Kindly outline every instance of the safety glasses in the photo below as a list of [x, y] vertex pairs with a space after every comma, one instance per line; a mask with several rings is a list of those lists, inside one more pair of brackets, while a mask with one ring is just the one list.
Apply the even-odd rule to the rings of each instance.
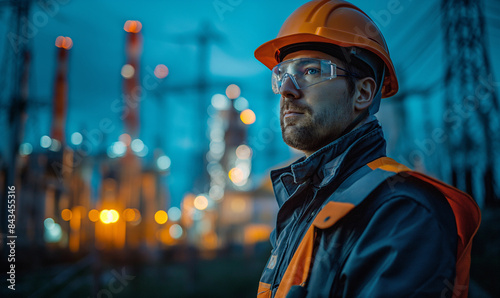
[[[351, 73], [328, 60], [325, 60], [313, 58], [299, 58], [285, 61], [278, 64], [272, 69], [272, 88], [275, 94], [279, 94], [284, 81], [288, 77], [293, 83], [296, 89], [300, 90], [325, 81], [340, 77], [352, 76], [357, 77], [357, 75]], [[342, 75], [337, 75], [337, 69], [343, 70], [346, 74]]]

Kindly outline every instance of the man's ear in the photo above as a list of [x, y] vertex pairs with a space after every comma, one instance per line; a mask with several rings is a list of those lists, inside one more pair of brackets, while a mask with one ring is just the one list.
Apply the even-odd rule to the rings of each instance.
[[376, 83], [373, 78], [369, 77], [364, 77], [366, 78], [361, 79], [356, 82], [356, 89], [354, 101], [354, 105], [355, 111], [362, 111], [368, 108], [371, 104], [376, 91]]

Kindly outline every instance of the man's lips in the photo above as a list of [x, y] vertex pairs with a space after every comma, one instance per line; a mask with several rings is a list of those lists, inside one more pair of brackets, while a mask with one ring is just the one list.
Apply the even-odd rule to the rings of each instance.
[[283, 112], [284, 118], [295, 116], [296, 116], [304, 114], [304, 113], [299, 111], [293, 110], [286, 110]]

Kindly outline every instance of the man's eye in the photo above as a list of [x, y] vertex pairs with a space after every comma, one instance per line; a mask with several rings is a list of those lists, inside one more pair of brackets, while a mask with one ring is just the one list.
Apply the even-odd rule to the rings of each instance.
[[309, 75], [315, 75], [319, 73], [319, 70], [315, 68], [307, 68], [304, 73], [304, 74]]

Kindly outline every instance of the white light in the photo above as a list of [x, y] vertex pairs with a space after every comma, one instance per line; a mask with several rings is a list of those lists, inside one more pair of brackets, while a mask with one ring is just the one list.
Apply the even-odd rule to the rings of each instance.
[[169, 229], [169, 232], [172, 238], [177, 239], [179, 239], [182, 235], [183, 234], [183, 230], [181, 226], [177, 224], [173, 224]]
[[224, 141], [225, 133], [225, 132], [223, 129], [219, 128], [215, 128], [210, 131], [210, 139], [213, 141], [218, 141], [216, 142], [223, 141]]
[[211, 187], [209, 191], [209, 195], [211, 198], [215, 200], [219, 200], [223, 197], [224, 193], [224, 188], [218, 185], [215, 185]]
[[230, 103], [229, 99], [225, 96], [221, 94], [216, 94], [212, 96], [211, 102], [214, 107], [215, 108], [219, 110], [225, 110], [229, 109], [230, 105]]
[[49, 150], [56, 152], [60, 150], [61, 148], [61, 143], [60, 141], [56, 139], [52, 139], [52, 142], [50, 146]]
[[181, 210], [177, 207], [170, 207], [167, 213], [168, 214], [168, 218], [173, 221], [177, 221], [180, 220], [181, 216]]
[[71, 140], [72, 144], [76, 145], [80, 145], [82, 143], [83, 139], [82, 135], [78, 132], [74, 132], [71, 136]]
[[220, 163], [212, 161], [207, 164], [207, 172], [211, 175], [213, 176], [223, 174], [223, 169]]
[[239, 159], [249, 159], [252, 155], [252, 151], [250, 147], [246, 145], [239, 145], [236, 150], [236, 154]]
[[233, 105], [235, 109], [241, 112], [242, 111], [246, 109], [248, 109], [249, 105], [248, 101], [243, 97], [239, 97], [234, 101]]
[[141, 151], [137, 152], [136, 153], [137, 156], [140, 157], [144, 157], [148, 154], [149, 150], [147, 146], [144, 145]]
[[113, 158], [119, 157], [115, 154], [114, 150], [114, 146], [112, 145], [108, 147], [107, 152], [108, 157]]
[[205, 196], [201, 195], [200, 195], [196, 197], [194, 201], [194, 207], [199, 210], [204, 210], [208, 207], [209, 203], [207, 198]]
[[125, 64], [122, 68], [121, 70], [121, 74], [124, 78], [128, 79], [133, 77], [135, 73], [135, 70], [133, 66], [129, 64]]
[[44, 238], [46, 242], [50, 243], [54, 243], [60, 241], [62, 234], [62, 230], [59, 224], [55, 223], [52, 223], [52, 225], [49, 224], [50, 229], [49, 227], [48, 229], [46, 225], [45, 227]]
[[32, 153], [33, 149], [32, 145], [29, 143], [24, 143], [20, 145], [19, 151], [20, 155], [26, 156]]
[[167, 170], [171, 165], [171, 161], [169, 157], [164, 155], [162, 156], [160, 156], [157, 160], [157, 165], [160, 170]]
[[223, 141], [211, 141], [209, 147], [210, 147], [210, 151], [217, 155], [219, 154], [223, 154], [225, 151], [225, 142]]
[[135, 153], [141, 152], [144, 148], [145, 145], [144, 144], [142, 140], [138, 139], [134, 139], [131, 143], [131, 147], [132, 151], [137, 152]]
[[54, 224], [55, 224], [53, 219], [51, 218], [46, 218], [44, 221], [44, 227], [49, 230], [53, 228]]
[[50, 147], [52, 143], [52, 139], [49, 136], [45, 135], [43, 136], [42, 136], [40, 140], [40, 144], [42, 148], [48, 148]]
[[126, 146], [123, 142], [119, 141], [113, 143], [113, 153], [117, 156], [123, 156], [126, 152]]

